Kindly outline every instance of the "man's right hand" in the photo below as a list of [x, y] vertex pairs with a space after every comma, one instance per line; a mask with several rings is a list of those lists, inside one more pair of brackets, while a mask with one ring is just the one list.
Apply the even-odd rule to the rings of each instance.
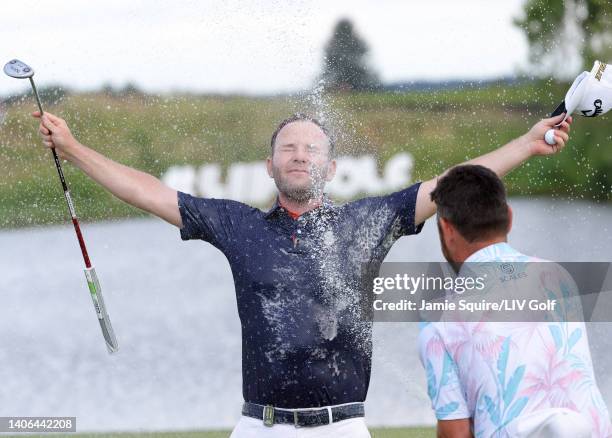
[[49, 148], [55, 148], [59, 156], [64, 159], [70, 159], [71, 153], [79, 144], [77, 140], [73, 136], [65, 120], [50, 113], [46, 112], [41, 116], [39, 111], [32, 113], [32, 116], [41, 120], [39, 127], [39, 133], [43, 140], [44, 145]]
[[60, 157], [69, 161], [92, 179], [108, 190], [116, 197], [129, 204], [155, 215], [180, 228], [183, 227], [177, 200], [177, 191], [165, 185], [157, 178], [146, 173], [115, 162], [92, 149], [78, 142], [72, 135], [68, 126], [64, 120], [52, 114], [46, 112], [41, 116], [39, 112], [34, 112], [32, 116], [41, 119], [39, 131], [45, 146], [49, 148], [54, 148]]

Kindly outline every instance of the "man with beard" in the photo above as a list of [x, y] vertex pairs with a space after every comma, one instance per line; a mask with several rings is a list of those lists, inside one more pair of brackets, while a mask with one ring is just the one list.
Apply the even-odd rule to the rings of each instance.
[[[369, 284], [392, 245], [399, 237], [419, 233], [425, 220], [435, 213], [435, 205], [428, 196], [437, 184], [435, 178], [388, 195], [361, 199], [336, 207], [323, 193], [324, 185], [335, 175], [334, 143], [326, 128], [315, 119], [299, 114], [282, 121], [272, 136], [266, 168], [278, 187], [278, 198], [267, 213], [233, 200], [197, 198], [166, 186], [155, 177], [114, 162], [78, 142], [62, 119], [46, 112], [41, 121], [40, 132], [47, 147], [55, 147], [60, 156], [68, 160], [123, 201], [153, 214], [178, 227], [182, 239], [201, 239], [214, 245], [227, 257], [233, 274], [242, 334], [243, 414], [231, 437], [276, 437], [303, 436], [360, 438], [370, 436], [364, 421], [364, 403], [370, 378], [372, 343], [372, 327], [366, 315]], [[544, 133], [562, 120], [560, 116], [540, 121], [528, 133], [500, 148], [475, 160], [503, 175], [532, 156], [552, 154], [563, 148], [568, 138], [570, 118], [559, 126], [553, 148], [543, 141]]]
[[[437, 221], [443, 255], [460, 278], [477, 277], [485, 279], [486, 287], [473, 297], [473, 301], [499, 302], [503, 299], [514, 300], [520, 297], [554, 299], [556, 310], [540, 315], [526, 308], [517, 318], [510, 311], [470, 313], [466, 310], [445, 314], [440, 321], [422, 324], [419, 335], [420, 358], [426, 370], [428, 391], [438, 422], [438, 438], [502, 437], [525, 438], [606, 438], [612, 436], [609, 414], [595, 380], [586, 330], [581, 309], [576, 308], [580, 300], [573, 279], [560, 265], [522, 254], [507, 243], [512, 223], [512, 210], [507, 203], [503, 182], [489, 169], [476, 165], [456, 166], [439, 180], [430, 197], [437, 205]], [[457, 302], [466, 297], [450, 290], [449, 300]]]

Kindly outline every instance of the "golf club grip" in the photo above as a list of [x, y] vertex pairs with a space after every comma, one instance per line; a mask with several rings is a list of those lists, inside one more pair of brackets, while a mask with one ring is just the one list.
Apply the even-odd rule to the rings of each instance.
[[[567, 112], [566, 106], [565, 105], [565, 101], [562, 101], [555, 109], [550, 115], [550, 118], [555, 117]], [[545, 133], [544, 139], [546, 143], [550, 145], [554, 145], [556, 140], [552, 139], [551, 140], [552, 144], [548, 141]], [[557, 128], [561, 125], [557, 124], [559, 125], [555, 125], [555, 128]], [[547, 133], [548, 135], [548, 130]]]
[[566, 111], [565, 101], [562, 101], [557, 107], [551, 114], [550, 117], [555, 117], [561, 114], [566, 112], [567, 110]]
[[110, 319], [105, 306], [101, 290], [95, 269], [92, 267], [84, 270], [90, 292], [94, 306], [106, 344], [109, 353], [115, 353], [118, 349], [118, 345]]
[[68, 192], [68, 189], [63, 172], [59, 158], [59, 157], [55, 149], [55, 147], [51, 148], [51, 149], [56, 167], [64, 192]]

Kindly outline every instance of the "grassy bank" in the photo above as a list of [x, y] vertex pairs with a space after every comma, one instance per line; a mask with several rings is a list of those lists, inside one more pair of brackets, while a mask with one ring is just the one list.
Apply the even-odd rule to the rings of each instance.
[[[230, 431], [194, 431], [192, 432], [171, 432], [149, 433], [116, 433], [84, 434], [53, 434], [54, 437], [79, 438], [226, 438], [230, 436]], [[378, 428], [376, 429], [371, 429], [372, 438], [431, 438], [435, 437], [435, 430], [432, 428]], [[34, 436], [40, 437], [49, 436], [49, 434], [44, 435], [26, 435], [31, 437]], [[16, 434], [9, 437], [19, 438]]]
[[[323, 110], [339, 138], [339, 155], [375, 153], [381, 165], [397, 152], [408, 151], [415, 156], [414, 179], [430, 178], [450, 166], [488, 151], [523, 133], [562, 99], [567, 86], [546, 84], [523, 84], [510, 87], [493, 86], [431, 92], [350, 94], [329, 96], [304, 96], [265, 98], [197, 96], [167, 97], [135, 95], [120, 98], [101, 94], [70, 95], [48, 109], [66, 118], [77, 139], [115, 160], [159, 176], [171, 165], [217, 163], [225, 165], [237, 161], [261, 160], [267, 156], [270, 135], [278, 121], [294, 112]], [[36, 133], [37, 123], [28, 114], [36, 107], [33, 101], [27, 99], [8, 106], [6, 121], [0, 127], [0, 227], [15, 227], [36, 224], [65, 222], [67, 214], [50, 153], [43, 149]], [[612, 197], [612, 139], [605, 115], [602, 121], [580, 118], [574, 126], [571, 144], [560, 156], [534, 159], [506, 179], [510, 194], [559, 196], [610, 201]], [[84, 221], [134, 216], [140, 213], [116, 200], [68, 164], [65, 170], [79, 214]]]

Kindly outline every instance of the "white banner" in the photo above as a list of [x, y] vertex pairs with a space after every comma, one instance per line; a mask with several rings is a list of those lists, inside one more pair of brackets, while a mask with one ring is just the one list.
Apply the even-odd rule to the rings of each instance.
[[[180, 191], [203, 197], [232, 199], [250, 204], [262, 205], [270, 202], [276, 196], [277, 190], [273, 179], [267, 175], [265, 160], [247, 163], [239, 162], [230, 165], [223, 182], [221, 165], [217, 164], [207, 164], [197, 168], [193, 166], [173, 166], [166, 171], [162, 178], [165, 184]], [[359, 195], [373, 195], [391, 192], [407, 187], [410, 183], [413, 166], [413, 158], [411, 154], [404, 152], [397, 154], [387, 161], [382, 177], [378, 175], [376, 159], [371, 154], [358, 157], [346, 156], [337, 158], [337, 171], [333, 180], [327, 184], [325, 192], [335, 199], [351, 199]]]

